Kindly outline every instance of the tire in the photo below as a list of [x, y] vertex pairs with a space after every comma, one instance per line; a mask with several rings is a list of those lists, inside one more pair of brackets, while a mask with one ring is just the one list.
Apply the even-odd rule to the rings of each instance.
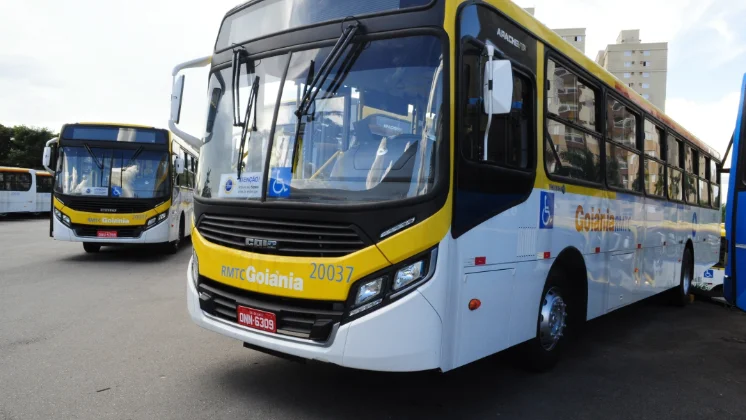
[[101, 246], [97, 244], [89, 243], [83, 243], [83, 247], [86, 253], [98, 253], [100, 250]]
[[185, 231], [183, 213], [180, 218], [179, 225], [179, 231], [177, 239], [173, 241], [166, 243], [164, 249], [165, 253], [172, 255], [178, 252], [182, 243], [183, 243]]
[[521, 356], [524, 367], [529, 371], [542, 372], [552, 369], [558, 362], [567, 339], [566, 335], [567, 329], [568, 311], [580, 310], [567, 305], [572, 300], [568, 293], [565, 273], [561, 268], [555, 267], [551, 271], [544, 288], [539, 306], [539, 311], [537, 315], [537, 324], [536, 337], [522, 344]]
[[690, 248], [686, 248], [682, 258], [680, 280], [680, 284], [672, 293], [672, 301], [676, 306], [685, 307], [690, 301], [689, 295], [692, 291], [693, 271], [693, 255]]

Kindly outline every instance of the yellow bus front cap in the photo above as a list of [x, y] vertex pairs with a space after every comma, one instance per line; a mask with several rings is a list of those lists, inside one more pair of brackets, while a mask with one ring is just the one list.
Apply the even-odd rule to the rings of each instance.
[[195, 228], [192, 240], [194, 249], [199, 259], [200, 276], [237, 288], [264, 294], [295, 298], [332, 301], [345, 301], [352, 286], [355, 281], [385, 268], [391, 265], [376, 246], [371, 246], [346, 256], [334, 258], [306, 257], [295, 257], [259, 254], [225, 247], [208, 242]]

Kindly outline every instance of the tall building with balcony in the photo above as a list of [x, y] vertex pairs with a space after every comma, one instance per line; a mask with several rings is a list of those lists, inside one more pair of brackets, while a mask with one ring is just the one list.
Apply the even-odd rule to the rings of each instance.
[[615, 44], [608, 45], [606, 49], [598, 52], [596, 62], [619, 78], [661, 110], [665, 111], [667, 71], [668, 44], [664, 42], [654, 43], [641, 43], [639, 30], [622, 30], [619, 35]]

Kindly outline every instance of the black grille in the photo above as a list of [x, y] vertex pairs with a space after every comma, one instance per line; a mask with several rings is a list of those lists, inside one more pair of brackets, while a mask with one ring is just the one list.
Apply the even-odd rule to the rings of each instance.
[[[257, 253], [290, 256], [303, 256], [334, 257], [343, 256], [360, 250], [368, 244], [359, 230], [352, 225], [314, 222], [287, 221], [213, 215], [205, 214], [201, 218], [197, 227], [200, 234], [209, 241], [228, 247]], [[247, 239], [256, 240], [275, 241], [276, 245], [268, 246], [251, 246], [246, 245]]]
[[200, 307], [204, 312], [227, 321], [237, 324], [237, 305], [274, 313], [277, 319], [277, 334], [323, 342], [327, 341], [333, 329], [334, 324], [340, 322], [344, 311], [344, 303], [340, 302], [318, 301], [284, 298], [247, 291], [222, 284], [200, 276], [198, 287], [200, 294]]
[[81, 225], [73, 225], [72, 227], [77, 237], [88, 237], [97, 238], [98, 231], [117, 231], [117, 238], [139, 238], [142, 232], [142, 227], [125, 227], [103, 226]]
[[91, 198], [89, 197], [83, 198], [65, 197], [63, 201], [66, 206], [74, 210], [97, 213], [140, 213], [145, 212], [154, 208], [156, 203], [151, 200], [145, 201], [134, 199]]

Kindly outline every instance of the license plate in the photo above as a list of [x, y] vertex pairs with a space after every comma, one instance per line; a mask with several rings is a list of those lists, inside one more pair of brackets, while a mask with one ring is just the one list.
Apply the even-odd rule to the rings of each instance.
[[117, 238], [117, 231], [106, 231], [98, 230], [97, 233], [97, 237], [104, 238]]
[[237, 320], [239, 324], [255, 329], [263, 331], [275, 333], [277, 330], [276, 314], [246, 307], [238, 306], [237, 313]]

